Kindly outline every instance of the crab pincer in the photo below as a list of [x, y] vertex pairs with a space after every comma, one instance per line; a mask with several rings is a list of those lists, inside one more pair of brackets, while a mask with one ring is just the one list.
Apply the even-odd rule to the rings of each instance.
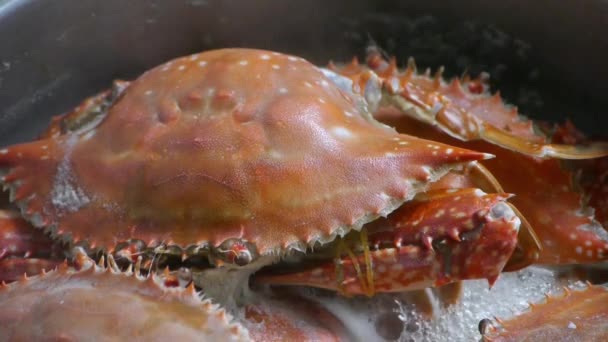
[[[462, 142], [445, 134], [440, 130], [415, 119], [404, 116], [394, 110], [379, 110], [375, 116], [379, 120], [394, 127], [402, 133], [411, 134], [415, 132], [418, 136], [446, 143], [492, 153], [496, 158], [480, 162], [497, 181], [488, 183], [498, 183], [500, 188], [506, 192], [516, 194], [510, 201], [521, 213], [521, 217], [532, 227], [537, 238], [527, 240], [537, 240], [542, 247], [535, 262], [542, 264], [566, 264], [596, 262], [604, 260], [608, 257], [608, 235], [601, 224], [604, 207], [600, 205], [595, 212], [589, 208], [597, 204], [598, 192], [586, 191], [586, 184], [593, 184], [596, 190], [602, 190], [600, 172], [593, 171], [588, 174], [569, 170], [595, 170], [591, 167], [579, 168], [583, 166], [601, 165], [606, 158], [567, 161], [555, 159], [542, 159], [530, 156], [483, 141]], [[484, 187], [477, 185], [486, 191], [497, 191], [495, 186]], [[576, 179], [581, 173], [587, 182]], [[520, 233], [529, 233], [530, 229], [521, 229]], [[503, 118], [503, 123], [508, 122], [508, 118]]]
[[[506, 105], [498, 94], [490, 95], [488, 81], [482, 78], [474, 80], [467, 78], [448, 82], [443, 79], [440, 71], [432, 78], [429, 72], [420, 75], [412, 59], [404, 71], [399, 70], [394, 59], [389, 61], [383, 58], [377, 49], [371, 49], [366, 64], [362, 66], [356, 62], [340, 67], [330, 65], [331, 72], [340, 77], [347, 77], [356, 87], [375, 89], [377, 110], [373, 114], [380, 121], [396, 127], [398, 131], [454, 145], [483, 151], [494, 154], [498, 158], [482, 162], [507, 192], [517, 195], [512, 202], [536, 233], [537, 237], [528, 229], [521, 230], [529, 244], [535, 240], [543, 246], [537, 257], [532, 253], [517, 251], [525, 259], [537, 258], [539, 264], [558, 264], [602, 261], [607, 257], [608, 235], [600, 224], [603, 217], [603, 206], [597, 211], [599, 223], [586, 205], [585, 196], [578, 191], [572, 181], [573, 175], [563, 168], [565, 161], [558, 159], [581, 159], [586, 164], [592, 164], [587, 160], [608, 155], [608, 144], [580, 139], [568, 141], [551, 141], [550, 137], [541, 134], [534, 122], [519, 115], [516, 107]], [[603, 188], [594, 182], [595, 190], [587, 192], [591, 199], [588, 204], [597, 207], [597, 192]], [[508, 269], [517, 269], [530, 261], [511, 263]], [[602, 159], [594, 159], [598, 165]]]
[[454, 190], [441, 190], [423, 194], [394, 212], [383, 223], [371, 225], [361, 243], [368, 242], [367, 246], [346, 244], [347, 253], [338, 252], [338, 258], [301, 271], [274, 274], [270, 272], [256, 277], [257, 281], [277, 285], [303, 285], [337, 290], [347, 295], [360, 294], [371, 295], [377, 292], [397, 292], [444, 285], [459, 280], [485, 278], [492, 284], [497, 278], [516, 246], [520, 219], [504, 201], [509, 196], [498, 194], [489, 195], [477, 189], [460, 189]]

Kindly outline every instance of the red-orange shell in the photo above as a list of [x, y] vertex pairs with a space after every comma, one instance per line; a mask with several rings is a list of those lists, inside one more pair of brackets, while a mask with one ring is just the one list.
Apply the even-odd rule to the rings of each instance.
[[0, 313], [0, 341], [80, 341], [100, 338], [108, 341], [145, 340], [165, 341], [174, 340], [231, 341], [248, 341], [249, 337], [245, 328], [232, 320], [231, 316], [207, 299], [202, 301], [192, 286], [186, 289], [178, 287], [167, 288], [156, 275], [147, 278], [131, 273], [124, 273], [94, 265], [92, 260], [80, 253], [78, 262], [84, 269], [77, 271], [64, 265], [57, 270], [31, 278], [23, 277], [20, 281], [6, 285], [0, 284], [0, 302], [2, 306]]
[[397, 128], [402, 133], [415, 133], [419, 136], [458, 146], [464, 146], [491, 153], [498, 157], [482, 162], [499, 181], [505, 191], [517, 195], [510, 200], [522, 213], [529, 222], [538, 236], [543, 246], [538, 262], [544, 264], [556, 264], [594, 262], [605, 260], [608, 243], [605, 232], [590, 215], [585, 213], [581, 195], [574, 190], [570, 173], [560, 167], [560, 161], [553, 159], [543, 160], [518, 153], [482, 141], [460, 142], [429, 126], [390, 110], [379, 110], [374, 116], [380, 120]]
[[545, 303], [530, 304], [530, 310], [516, 317], [499, 321], [499, 327], [491, 329], [484, 336], [483, 341], [569, 341], [605, 341], [608, 337], [608, 292], [604, 286], [590, 285], [583, 290], [572, 290], [565, 288], [562, 295], [547, 296]]
[[386, 214], [412, 196], [451, 164], [484, 158], [485, 155], [400, 134], [372, 119], [360, 97], [342, 91], [316, 67], [300, 58], [258, 50], [225, 49], [179, 58], [151, 70], [129, 85], [99, 124], [91, 129], [60, 135], [47, 135], [46, 139], [0, 150], [0, 167], [9, 170], [4, 178], [23, 210], [38, 226], [52, 226], [56, 234], [71, 236], [74, 241], [87, 240], [92, 246], [113, 249], [118, 242], [133, 238], [140, 239], [151, 245], [165, 243], [183, 246], [209, 243], [217, 245], [230, 238], [242, 238], [255, 244], [262, 254], [290, 247], [300, 247], [358, 227], [380, 215]]

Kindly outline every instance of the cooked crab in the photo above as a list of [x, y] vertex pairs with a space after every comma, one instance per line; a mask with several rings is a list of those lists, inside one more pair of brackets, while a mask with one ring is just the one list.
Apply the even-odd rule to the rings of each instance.
[[604, 341], [608, 336], [606, 303], [608, 299], [608, 291], [605, 286], [587, 284], [582, 288], [574, 288], [564, 287], [562, 295], [547, 295], [544, 303], [530, 304], [529, 310], [513, 318], [497, 319], [493, 321], [486, 319], [480, 323], [480, 331], [485, 341]]
[[[328, 288], [350, 295], [413, 290], [467, 279], [486, 278], [493, 283], [505, 266], [511, 271], [535, 262], [541, 248], [529, 224], [512, 204], [493, 175], [478, 163], [491, 155], [399, 133], [374, 119], [383, 104], [395, 104], [401, 111], [462, 139], [480, 139], [536, 157], [589, 158], [607, 154], [605, 145], [576, 146], [551, 144], [528, 134], [530, 123], [519, 123], [515, 115], [484, 116], [488, 104], [484, 94], [456, 93], [459, 83], [446, 89], [440, 78], [430, 81], [409, 68], [402, 74], [372, 55], [368, 69], [355, 65], [332, 71], [314, 66], [300, 58], [261, 50], [225, 49], [182, 57], [148, 71], [134, 82], [116, 82], [113, 89], [86, 100], [72, 112], [56, 118], [40, 140], [0, 149], [1, 180], [25, 219], [57, 241], [84, 248], [88, 253], [107, 253], [125, 266], [142, 261], [153, 271], [165, 265], [192, 269], [194, 282], [216, 301], [250, 303], [247, 279], [255, 271], [255, 283], [301, 285]], [[42, 254], [32, 241], [18, 247], [30, 257], [49, 260], [63, 256]], [[28, 289], [17, 283], [9, 285], [0, 300], [13, 301]], [[70, 272], [61, 271], [37, 280], [50, 286]], [[18, 258], [12, 258], [0, 268], [2, 277], [8, 279], [5, 269], [19, 267]], [[589, 241], [605, 243], [602, 236], [591, 230]], [[13, 225], [17, 219], [13, 215], [6, 219]], [[165, 284], [175, 283], [166, 275]]]

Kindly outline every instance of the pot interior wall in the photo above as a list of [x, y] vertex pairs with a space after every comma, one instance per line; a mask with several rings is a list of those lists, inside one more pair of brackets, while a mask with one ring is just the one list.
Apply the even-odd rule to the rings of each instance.
[[347, 61], [354, 55], [363, 56], [368, 45], [377, 44], [389, 54], [396, 54], [402, 64], [410, 56], [414, 56], [421, 67], [446, 66], [447, 76], [458, 76], [467, 71], [474, 74], [487, 70], [492, 76], [492, 86], [529, 116], [556, 121], [569, 117], [588, 132], [601, 135], [608, 120], [602, 111], [608, 107], [607, 86], [608, 70], [603, 64], [608, 58], [608, 39], [602, 31], [608, 21], [608, 2], [596, 0], [571, 2], [508, 0], [483, 4], [477, 1], [392, 1], [388, 0], [298, 1], [179, 0], [173, 1], [153, 1], [91, 0], [19, 1], [0, 1], [0, 146], [31, 139], [45, 127], [50, 117], [72, 108], [83, 98], [106, 88], [116, 78], [128, 79], [155, 65], [173, 57], [207, 49], [234, 46], [264, 48], [301, 55], [321, 65], [330, 60]]

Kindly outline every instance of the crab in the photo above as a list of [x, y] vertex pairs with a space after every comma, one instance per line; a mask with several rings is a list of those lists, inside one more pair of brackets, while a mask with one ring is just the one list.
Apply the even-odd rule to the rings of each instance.
[[[476, 79], [446, 83], [439, 75], [418, 74], [412, 62], [403, 72], [372, 49], [367, 63], [319, 68], [296, 56], [253, 49], [221, 49], [178, 58], [144, 73], [134, 82], [116, 81], [111, 89], [87, 99], [73, 111], [55, 118], [38, 140], [0, 149], [0, 176], [14, 206], [1, 214], [0, 279], [11, 282], [0, 289], [0, 303], [16, 314], [0, 315], [3, 336], [36, 340], [35, 332], [63, 338], [82, 338], [82, 331], [121, 338], [153, 336], [236, 340], [249, 339], [340, 339], [350, 334], [333, 314], [313, 303], [296, 309], [288, 303], [308, 301], [285, 289], [298, 286], [326, 289], [347, 296], [367, 296], [440, 287], [448, 301], [458, 298], [458, 281], [485, 278], [493, 285], [501, 272], [517, 270], [534, 263], [581, 263], [604, 260], [608, 237], [592, 216], [580, 216], [582, 206], [558, 159], [588, 159], [608, 155], [608, 147], [603, 143], [553, 144], [496, 97], [488, 97], [486, 84]], [[539, 182], [539, 188], [554, 202], [543, 207], [534, 202], [539, 193], [504, 171], [513, 166]], [[150, 320], [166, 322], [148, 331]], [[103, 318], [95, 319], [81, 313], [89, 310]], [[543, 220], [549, 213], [560, 225]], [[564, 186], [555, 191], [551, 177]], [[108, 317], [123, 324], [109, 327]], [[264, 293], [268, 286], [279, 294]], [[134, 312], [121, 312], [126, 305]]]
[[531, 304], [528, 311], [509, 319], [503, 319], [485, 320], [479, 325], [484, 341], [546, 341], [550, 340], [565, 341], [604, 341], [608, 335], [608, 330], [606, 326], [606, 320], [608, 316], [606, 305], [608, 298], [608, 290], [605, 286], [588, 284], [584, 285], [577, 284], [574, 288], [564, 287], [561, 294], [546, 295], [546, 300], [541, 303]]

